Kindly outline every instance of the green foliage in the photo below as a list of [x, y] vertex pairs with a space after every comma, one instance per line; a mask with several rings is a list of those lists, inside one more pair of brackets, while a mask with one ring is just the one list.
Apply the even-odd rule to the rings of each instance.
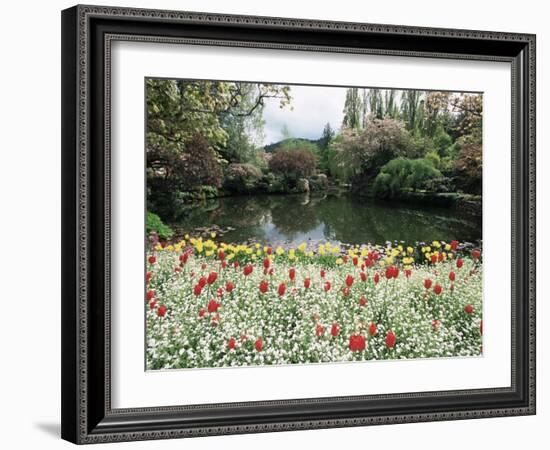
[[393, 198], [399, 195], [402, 190], [407, 189], [416, 190], [429, 180], [441, 177], [441, 173], [435, 168], [429, 160], [423, 158], [415, 159], [396, 158], [384, 165], [377, 176], [373, 187], [375, 195], [379, 197], [389, 198]]
[[164, 240], [168, 240], [173, 236], [173, 232], [171, 228], [165, 224], [157, 214], [147, 211], [146, 222], [146, 231], [148, 235], [154, 232], [158, 235], [160, 239]]

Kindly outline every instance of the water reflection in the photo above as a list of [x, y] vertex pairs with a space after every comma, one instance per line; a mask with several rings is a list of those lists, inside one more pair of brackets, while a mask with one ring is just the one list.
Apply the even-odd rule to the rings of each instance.
[[242, 242], [254, 240], [272, 245], [283, 242], [298, 244], [307, 240], [339, 242], [352, 244], [381, 243], [394, 240], [407, 242], [457, 239], [461, 241], [475, 242], [481, 238], [481, 218], [462, 214], [454, 209], [422, 207], [374, 202], [351, 196], [322, 196], [296, 195], [288, 196], [264, 195], [220, 198], [189, 206], [178, 213], [174, 226], [179, 230], [192, 233], [195, 228], [217, 226], [222, 228], [233, 227], [222, 237], [225, 242]]

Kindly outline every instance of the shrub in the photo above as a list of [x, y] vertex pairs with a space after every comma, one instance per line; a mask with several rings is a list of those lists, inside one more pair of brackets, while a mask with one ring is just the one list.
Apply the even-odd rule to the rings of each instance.
[[419, 188], [429, 180], [442, 177], [442, 174], [435, 168], [429, 160], [422, 158], [413, 160], [402, 158], [397, 158], [392, 160], [382, 167], [380, 172], [376, 178], [373, 186], [375, 195], [381, 197], [394, 197], [398, 195], [401, 190], [409, 188], [415, 190]]
[[146, 221], [146, 231], [148, 235], [154, 232], [158, 235], [160, 239], [164, 240], [168, 240], [173, 236], [173, 232], [171, 228], [162, 221], [160, 217], [156, 214], [148, 211]]
[[285, 149], [276, 151], [269, 161], [269, 167], [271, 171], [282, 175], [286, 178], [293, 180], [310, 176], [314, 173], [316, 165], [316, 159], [313, 153], [306, 149], [284, 150]]
[[262, 177], [262, 173], [260, 169], [251, 164], [230, 164], [226, 171], [224, 183], [224, 188], [231, 192], [240, 193], [250, 193], [257, 190], [259, 182]]

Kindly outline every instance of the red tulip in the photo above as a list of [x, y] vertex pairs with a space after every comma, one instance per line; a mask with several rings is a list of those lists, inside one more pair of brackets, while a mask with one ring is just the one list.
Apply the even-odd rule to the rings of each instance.
[[225, 269], [227, 266], [227, 262], [226, 260], [222, 260], [221, 265], [222, 269]]
[[349, 275], [348, 274], [345, 280], [345, 284], [349, 287], [351, 287], [353, 284], [354, 280], [353, 276]]
[[291, 281], [292, 279], [292, 282], [295, 278], [296, 272], [295, 268], [290, 268], [289, 271], [289, 277]]
[[369, 268], [373, 266], [373, 264], [374, 264], [372, 259], [366, 259], [365, 262], [366, 267], [370, 267]]
[[157, 302], [155, 301], [157, 300], [152, 300], [149, 304], [151, 310], [154, 309], [155, 306]]
[[226, 284], [225, 288], [228, 293], [231, 293], [233, 291], [234, 287], [233, 283], [230, 281], [229, 280]]
[[457, 258], [456, 264], [457, 268], [459, 268], [460, 269], [463, 265], [463, 260], [459, 258], [458, 260]]
[[309, 289], [311, 284], [311, 282], [310, 278], [305, 278], [304, 281], [304, 288]]
[[452, 240], [450, 244], [452, 250], [456, 250], [458, 247], [458, 241], [456, 240]]
[[195, 296], [199, 296], [201, 294], [202, 290], [202, 286], [199, 284], [198, 284], [194, 286], [194, 291], [193, 291]]
[[222, 305], [213, 299], [208, 303], [207, 309], [208, 308], [209, 313], [217, 312], [218, 308]]
[[372, 258], [375, 262], [376, 261], [379, 259], [379, 255], [378, 252], [373, 252], [372, 254]]
[[410, 278], [412, 274], [412, 270], [410, 269], [405, 269], [405, 274], [407, 278]]
[[393, 331], [389, 330], [386, 335], [386, 347], [389, 349], [393, 348], [395, 345], [396, 341], [396, 337]]
[[228, 347], [230, 350], [234, 350], [236, 347], [236, 340], [234, 338], [230, 338], [227, 343]]
[[331, 334], [334, 338], [335, 337], [339, 334], [340, 330], [339, 325], [337, 323], [333, 323], [331, 327]]
[[471, 254], [472, 258], [476, 260], [480, 258], [481, 254], [481, 251], [478, 249], [473, 249], [471, 252]]
[[253, 270], [253, 266], [249, 264], [244, 267], [243, 272], [244, 275], [247, 276], [251, 274]]
[[424, 281], [424, 285], [425, 289], [430, 289], [432, 285], [432, 280], [430, 279], [425, 279]]
[[273, 250], [272, 249], [271, 247], [268, 247], [266, 251], [267, 254], [270, 255], [271, 255]]
[[220, 316], [221, 315], [217, 314], [211, 319], [211, 325], [213, 326], [217, 326], [219, 322], [220, 318]]
[[325, 327], [321, 326], [323, 325], [317, 324], [319, 325], [316, 325], [315, 333], [316, 331], [316, 336], [319, 337], [323, 336], [325, 332]]
[[369, 332], [370, 336], [374, 336], [377, 332], [377, 325], [375, 323], [371, 323], [369, 327]]
[[166, 313], [167, 309], [167, 307], [163, 305], [162, 305], [158, 307], [157, 311], [157, 315], [160, 317], [164, 317]]
[[202, 318], [205, 315], [206, 311], [204, 308], [200, 308], [198, 315], [198, 316]]
[[366, 347], [366, 340], [364, 336], [360, 335], [351, 335], [349, 339], [349, 349], [353, 352], [360, 351], [364, 351]]
[[215, 272], [212, 272], [208, 275], [207, 282], [210, 286], [211, 285], [215, 282], [218, 276], [219, 275]]
[[352, 262], [354, 266], [357, 266], [358, 264], [358, 257], [353, 257]]
[[189, 254], [186, 252], [179, 256], [179, 259], [180, 263], [185, 264], [188, 260]]
[[456, 275], [454, 271], [451, 271], [449, 274], [449, 280], [451, 281], [455, 281], [456, 277]]
[[146, 282], [148, 282], [152, 279], [153, 275], [152, 272], [147, 272], [146, 275]]
[[440, 327], [441, 324], [439, 320], [435, 319], [433, 319], [432, 322], [432, 328], [436, 331], [438, 331]]
[[204, 270], [207, 268], [207, 264], [206, 263], [202, 263], [204, 264], [201, 264], [201, 269]]
[[278, 292], [279, 296], [283, 296], [285, 293], [286, 289], [286, 285], [283, 283], [281, 283], [278, 288]]
[[149, 255], [148, 262], [151, 264], [155, 264], [157, 260], [155, 256], [153, 255], [151, 255], [150, 257]]
[[360, 272], [360, 277], [362, 282], [366, 282], [367, 280], [367, 275], [364, 271]]
[[439, 257], [435, 254], [432, 254], [430, 258], [432, 263], [435, 264], [437, 262], [438, 258]]
[[434, 293], [437, 295], [441, 294], [442, 290], [442, 288], [440, 284], [436, 283], [436, 285], [434, 287]]
[[270, 267], [270, 263], [271, 263], [269, 258], [265, 258], [263, 261], [263, 266], [266, 270], [267, 269]]
[[181, 268], [178, 266], [177, 265], [174, 269], [174, 272], [177, 273], [181, 273]]
[[263, 280], [260, 282], [259, 289], [261, 293], [266, 293], [268, 290], [268, 282], [264, 280]]
[[469, 315], [473, 313], [474, 309], [473, 305], [469, 304], [468, 304], [464, 307], [464, 311]]
[[263, 346], [263, 342], [262, 338], [258, 338], [255, 342], [255, 348], [258, 352], [262, 351]]
[[216, 295], [218, 298], [222, 297], [223, 293], [223, 289], [220, 287], [218, 287], [216, 291]]
[[205, 286], [207, 283], [207, 279], [205, 277], [201, 277], [199, 280], [198, 284], [202, 287], [201, 288], [205, 287]]
[[374, 278], [374, 283], [377, 284], [378, 284], [378, 283], [380, 279], [380, 275], [377, 273], [375, 273]]
[[151, 290], [149, 290], [148, 292], [147, 290], [146, 297], [148, 301], [149, 301], [153, 299], [155, 295], [155, 292]]
[[342, 291], [343, 296], [346, 297], [350, 295], [350, 291], [349, 286], [348, 288], [347, 286], [343, 288]]
[[224, 260], [225, 258], [225, 252], [223, 250], [219, 250], [218, 254], [218, 258], [221, 260]]
[[331, 288], [331, 283], [328, 281], [327, 280], [324, 284], [324, 289], [327, 293]]
[[360, 306], [365, 306], [367, 303], [366, 297], [362, 296], [359, 301]]
[[320, 273], [321, 278], [324, 278], [326, 274], [325, 270], [321, 270]]
[[348, 262], [348, 256], [347, 255], [343, 257], [343, 262], [346, 263]]
[[233, 266], [235, 269], [239, 267], [239, 263], [238, 261], [234, 261], [233, 264]]

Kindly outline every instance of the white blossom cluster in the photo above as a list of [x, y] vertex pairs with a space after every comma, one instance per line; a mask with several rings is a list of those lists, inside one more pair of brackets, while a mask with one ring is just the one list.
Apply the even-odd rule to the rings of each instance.
[[[224, 269], [220, 260], [192, 254], [181, 266], [176, 253], [158, 251], [154, 264], [147, 264], [150, 275], [146, 289], [146, 350], [147, 370], [189, 368], [336, 362], [391, 359], [476, 356], [482, 354], [482, 266], [479, 261], [466, 257], [459, 269], [454, 259], [435, 264], [414, 264], [408, 275], [401, 269], [396, 277], [386, 278], [385, 268], [375, 266], [362, 268], [349, 262], [325, 269], [316, 259], [293, 261], [274, 259], [271, 263], [272, 274], [266, 273], [261, 260], [251, 264], [252, 272], [245, 276], [242, 263], [238, 268], [229, 263]], [[352, 351], [350, 336], [363, 336], [366, 348]], [[203, 276], [206, 280], [212, 272], [216, 274], [214, 282], [205, 284], [197, 296], [194, 288]], [[266, 293], [260, 291], [261, 281], [268, 282]], [[283, 282], [285, 291], [281, 296], [278, 289]], [[290, 279], [290, 269], [295, 269], [294, 280]], [[394, 345], [388, 335], [391, 331], [395, 339]], [[454, 282], [448, 277], [451, 272], [455, 273]], [[311, 280], [308, 288], [304, 284], [305, 279]], [[425, 280], [431, 280], [430, 288], [426, 287]], [[436, 284], [442, 289], [438, 294], [435, 289]], [[227, 283], [234, 287], [228, 292]]]

